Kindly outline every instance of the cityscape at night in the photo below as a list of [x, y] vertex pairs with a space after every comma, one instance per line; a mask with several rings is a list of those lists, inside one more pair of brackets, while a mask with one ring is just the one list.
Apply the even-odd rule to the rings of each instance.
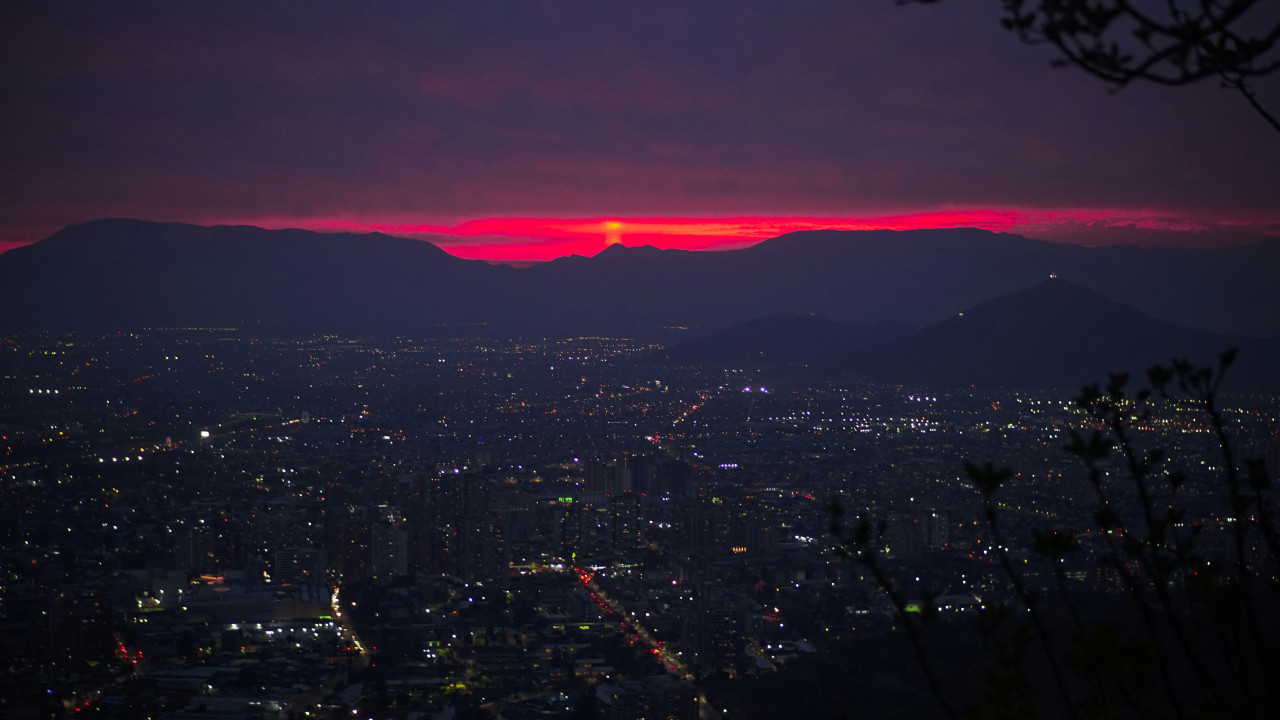
[[[1083, 467], [1062, 449], [1068, 435], [1093, 423], [1065, 393], [811, 381], [795, 373], [666, 364], [653, 345], [602, 337], [523, 341], [259, 337], [235, 328], [187, 328], [142, 333], [8, 338], [4, 347], [3, 471], [5, 699], [12, 718], [30, 707], [111, 717], [429, 717], [451, 707], [500, 717], [584, 717], [618, 702], [683, 702], [690, 718], [705, 704], [734, 717], [781, 717], [792, 703], [824, 713], [818, 698], [752, 694], [767, 677], [809, 672], [816, 658], [881, 647], [893, 639], [893, 610], [863, 566], [843, 555], [830, 527], [832, 503], [871, 510], [888, 521], [885, 560], [912, 596], [939, 589], [949, 623], [1010, 594], [962, 463], [992, 457], [1019, 469], [999, 503], [1010, 533], [1046, 526], [1077, 531], [1085, 551], [1066, 574], [1075, 592], [1103, 597], [1123, 592], [1121, 580], [1091, 556], [1106, 551], [1081, 492]], [[1226, 555], [1230, 528], [1213, 480], [1220, 459], [1207, 418], [1193, 406], [1170, 403], [1159, 420], [1138, 428], [1142, 444], [1164, 446], [1199, 472], [1186, 490], [1207, 546]], [[924, 710], [910, 657], [890, 655], [869, 680], [847, 679], [858, 705], [890, 716]], [[1280, 417], [1274, 396], [1257, 395], [1222, 408], [1242, 449], [1277, 460]], [[1048, 589], [1053, 578], [1038, 567], [1026, 577]]]
[[1276, 717], [1280, 692], [1280, 183], [1280, 6], [1258, 0], [817, 1], [357, 3], [346, 2], [97, 3], [72, 0], [0, 8], [0, 520], [0, 720], [1196, 720]]

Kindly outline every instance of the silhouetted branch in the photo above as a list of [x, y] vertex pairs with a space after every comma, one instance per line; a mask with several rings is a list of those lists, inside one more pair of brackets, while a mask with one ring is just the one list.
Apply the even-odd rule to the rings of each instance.
[[[831, 531], [841, 542], [840, 552], [845, 555], [853, 555], [870, 573], [889, 598], [894, 608], [895, 618], [904, 631], [931, 692], [949, 718], [959, 720], [961, 716], [951, 703], [943, 691], [940, 676], [933, 665], [918, 629], [907, 611], [907, 598], [901, 589], [875, 560], [872, 538], [872, 521], [867, 518], [860, 518], [849, 529], [839, 521], [845, 511], [837, 502], [831, 505], [832, 518]], [[876, 536], [882, 535], [884, 522], [881, 522]]]
[[[1259, 0], [1176, 0], [1142, 5], [1126, 0], [1000, 0], [1003, 10], [1000, 23], [1026, 44], [1051, 44], [1059, 54], [1054, 66], [1073, 66], [1119, 90], [1137, 81], [1175, 88], [1218, 76], [1226, 87], [1238, 90], [1254, 110], [1278, 132], [1280, 122], [1260, 104], [1248, 81], [1269, 75], [1280, 68], [1280, 59], [1274, 52], [1280, 39], [1280, 20], [1260, 15], [1267, 7]], [[898, 4], [933, 4], [939, 0], [898, 0]]]
[[1006, 551], [998, 524], [998, 514], [992, 500], [992, 495], [1013, 473], [1007, 468], [997, 468], [988, 462], [981, 467], [968, 462], [965, 469], [968, 476], [982, 494], [986, 521], [996, 548], [996, 554], [1002, 568], [1012, 584], [1017, 595], [1027, 609], [1033, 626], [1045, 652], [1055, 684], [1070, 716], [1075, 719], [1079, 716], [1059, 664], [1058, 655], [1048, 631], [1040, 615], [1037, 600], [1029, 590], [1021, 575], [1014, 569]]
[[[1233, 350], [1223, 354], [1215, 368], [1195, 367], [1184, 359], [1147, 369], [1148, 386], [1128, 392], [1128, 374], [1112, 374], [1105, 386], [1087, 385], [1075, 401], [1095, 427], [1087, 432], [1072, 430], [1065, 449], [1083, 461], [1096, 502], [1094, 520], [1107, 549], [1101, 560], [1116, 574], [1142, 621], [1137, 633], [1121, 631], [1111, 620], [1090, 624], [1072, 599], [1063, 570], [1063, 558], [1078, 548], [1073, 532], [1032, 530], [1031, 549], [1051, 564], [1054, 582], [1075, 628], [1065, 652], [1049, 630], [1040, 596], [1012, 560], [994, 495], [1012, 476], [1011, 469], [966, 463], [965, 471], [982, 498], [982, 509], [998, 561], [1017, 599], [1026, 609], [1027, 621], [1001, 629], [1012, 608], [990, 605], [978, 614], [978, 630], [992, 656], [984, 699], [964, 705], [962, 715], [1022, 717], [1046, 711], [1025, 669], [1028, 647], [1038, 643], [1064, 710], [1073, 717], [1251, 717], [1265, 715], [1279, 700], [1273, 679], [1280, 670], [1280, 642], [1273, 617], [1258, 612], [1254, 577], [1263, 567], [1245, 542], [1255, 528], [1264, 538], [1272, 591], [1280, 592], [1274, 571], [1280, 564], [1280, 528], [1276, 527], [1270, 499], [1271, 481], [1263, 461], [1251, 458], [1238, 462], [1227, 417], [1217, 403], [1226, 372], [1236, 357]], [[1233, 556], [1220, 563], [1199, 556], [1196, 544], [1205, 523], [1186, 520], [1187, 509], [1176, 504], [1187, 484], [1187, 472], [1171, 468], [1163, 448], [1140, 449], [1137, 439], [1161, 408], [1182, 406], [1205, 410], [1223, 466], [1213, 470], [1229, 508], [1224, 525], [1233, 539]], [[952, 718], [956, 710], [942, 698], [942, 686], [925, 653], [922, 625], [908, 615], [906, 595], [877, 561], [876, 546], [886, 527], [861, 518], [848, 535], [841, 534], [837, 515], [833, 526], [847, 551], [857, 555], [889, 597], [934, 693]], [[1116, 485], [1105, 478], [1117, 462], [1127, 482]], [[1166, 701], [1151, 696], [1146, 689], [1157, 675]], [[1072, 670], [1081, 682], [1071, 680], [1063, 668]], [[1208, 661], [1220, 654], [1220, 665]]]

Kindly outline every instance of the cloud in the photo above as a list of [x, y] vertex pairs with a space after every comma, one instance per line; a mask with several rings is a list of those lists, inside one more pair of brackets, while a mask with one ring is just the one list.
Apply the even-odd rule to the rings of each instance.
[[[919, 213], [934, 208], [1013, 208], [1042, 215], [1058, 208], [1103, 208], [1137, 218], [1149, 208], [1210, 223], [1265, 214], [1280, 194], [1280, 145], [1243, 104], [1209, 86], [1166, 92], [1144, 87], [1109, 95], [1087, 76], [1050, 70], [1043, 50], [1023, 47], [997, 27], [991, 15], [960, 3], [898, 8], [889, 3], [746, 2], [381, 4], [374, 10], [338, 3], [228, 3], [210, 4], [150, 3], [109, 10], [95, 3], [49, 3], [8, 10], [0, 25], [0, 68], [8, 84], [0, 156], [0, 237], [34, 240], [64, 225], [110, 215], [210, 223], [229, 219], [288, 218], [297, 225], [352, 217], [368, 224], [406, 222], [451, 227], [478, 218], [810, 217], [843, 219]], [[1121, 225], [1059, 224], [1082, 234], [1120, 231]]]

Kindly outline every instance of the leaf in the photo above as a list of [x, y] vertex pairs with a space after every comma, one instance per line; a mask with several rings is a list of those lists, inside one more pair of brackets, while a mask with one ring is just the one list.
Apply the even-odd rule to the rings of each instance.
[[930, 623], [936, 620], [938, 616], [938, 606], [936, 600], [941, 593], [935, 589], [924, 590], [921, 605], [921, 614], [922, 620], [926, 623]]
[[1265, 461], [1261, 458], [1249, 458], [1244, 461], [1247, 480], [1250, 488], [1255, 492], [1264, 492], [1270, 489], [1271, 484], [1271, 480], [1268, 473]]
[[984, 495], [989, 495], [996, 490], [1013, 475], [1013, 471], [1007, 467], [996, 467], [991, 461], [987, 461], [981, 466], [966, 462], [965, 471], [969, 478]]
[[1108, 505], [1102, 505], [1095, 513], [1094, 521], [1102, 530], [1111, 530], [1117, 527], [1119, 520], [1114, 510]]
[[1069, 531], [1065, 532], [1053, 530], [1032, 530], [1032, 545], [1034, 552], [1044, 557], [1055, 559], [1059, 558], [1078, 549], [1074, 539], [1074, 533]]
[[1160, 365], [1153, 365], [1146, 370], [1148, 382], [1153, 388], [1162, 395], [1167, 395], [1166, 390], [1167, 385], [1174, 378], [1174, 372], [1172, 368], [1167, 367]]
[[1129, 377], [1129, 373], [1125, 372], [1109, 373], [1107, 388], [1108, 395], [1115, 399], [1122, 399], [1124, 396], [1124, 388], [1128, 381]]
[[1063, 447], [1066, 451], [1079, 457], [1087, 463], [1093, 463], [1106, 457], [1110, 451], [1110, 445], [1100, 431], [1094, 429], [1087, 439], [1077, 431], [1071, 431], [1069, 442]]

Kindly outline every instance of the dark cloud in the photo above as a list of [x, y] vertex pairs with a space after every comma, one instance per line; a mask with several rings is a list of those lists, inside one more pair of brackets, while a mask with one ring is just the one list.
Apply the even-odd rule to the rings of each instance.
[[1046, 50], [1021, 46], [997, 27], [994, 9], [959, 2], [900, 8], [886, 1], [855, 3], [757, 2], [639, 3], [43, 3], [0, 14], [0, 74], [6, 100], [0, 151], [0, 243], [33, 238], [65, 224], [109, 215], [193, 221], [396, 217], [439, 223], [499, 216], [846, 215], [955, 206], [1155, 209], [1249, 217], [1271, 211], [1280, 190], [1280, 143], [1242, 101], [1209, 85], [1174, 91], [1136, 87], [1112, 95], [1080, 73], [1050, 70]]

